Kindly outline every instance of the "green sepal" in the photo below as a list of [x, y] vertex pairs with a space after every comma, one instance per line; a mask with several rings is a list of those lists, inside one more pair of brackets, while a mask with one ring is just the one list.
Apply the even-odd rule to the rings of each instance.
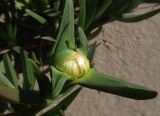
[[51, 74], [52, 72], [51, 76], [52, 80], [51, 78], [52, 84], [52, 97], [57, 97], [60, 93], [64, 85], [68, 79], [68, 77], [66, 76], [69, 76], [64, 73], [59, 71], [55, 68], [52, 66], [51, 67]]
[[[71, 0], [67, 0], [65, 4], [64, 12], [63, 13], [62, 20], [60, 26], [60, 27], [56, 41], [54, 44], [53, 48], [52, 48], [50, 53], [49, 55], [52, 59], [53, 58], [54, 55], [59, 53], [59, 52], [64, 50], [68, 48], [71, 49], [75, 49], [75, 45], [74, 30], [74, 16], [73, 1]], [[52, 60], [51, 58], [51, 62]]]
[[139, 85], [131, 83], [125, 80], [119, 79], [112, 76], [107, 75], [100, 73], [93, 69], [89, 69], [91, 70], [84, 76], [83, 77], [73, 81], [73, 84], [79, 84], [86, 87], [93, 89], [99, 90], [105, 92], [118, 95], [121, 96], [133, 99], [142, 100], [149, 99], [153, 98], [157, 96], [157, 92], [146, 87]]

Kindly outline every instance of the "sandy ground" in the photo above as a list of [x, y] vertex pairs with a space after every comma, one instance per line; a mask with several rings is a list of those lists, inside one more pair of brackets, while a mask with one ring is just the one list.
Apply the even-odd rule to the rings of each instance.
[[[144, 85], [148, 86], [156, 90], [160, 93], [160, 21], [160, 14], [142, 22], [129, 24], [120, 22], [115, 22], [105, 25], [101, 34], [97, 38], [101, 44], [101, 45], [97, 47], [96, 53], [94, 61], [95, 61], [95, 68], [101, 72], [108, 74], [108, 73], [115, 76], [122, 78]], [[103, 92], [99, 93], [97, 91], [84, 88], [79, 95], [71, 105], [66, 112], [66, 116], [160, 116], [160, 95], [156, 98], [151, 100], [143, 101], [133, 100], [113, 95], [104, 93]], [[104, 43], [103, 40], [108, 41]]]

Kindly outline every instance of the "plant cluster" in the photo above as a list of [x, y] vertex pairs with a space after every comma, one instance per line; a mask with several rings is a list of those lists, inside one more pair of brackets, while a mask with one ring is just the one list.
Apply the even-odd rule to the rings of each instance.
[[[82, 86], [101, 91], [133, 99], [144, 100], [153, 98], [157, 96], [157, 92], [144, 86], [139, 85], [108, 75], [100, 73], [93, 68], [92, 62], [96, 46], [96, 42], [90, 45], [88, 43], [89, 40], [95, 38], [101, 31], [103, 24], [116, 20], [130, 23], [133, 22], [137, 22], [148, 18], [160, 12], [160, 9], [156, 9], [139, 15], [132, 15], [131, 12], [142, 3], [149, 2], [144, 0], [38, 0], [1, 0], [0, 5], [0, 81], [0, 113], [3, 115], [42, 115], [46, 116], [53, 115], [60, 116], [64, 115], [64, 112], [80, 91]], [[157, 5], [160, 2], [155, 1]]]

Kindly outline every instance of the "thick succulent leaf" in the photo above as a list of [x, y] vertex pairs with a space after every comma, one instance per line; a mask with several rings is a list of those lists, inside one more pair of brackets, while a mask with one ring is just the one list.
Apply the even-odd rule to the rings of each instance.
[[112, 0], [112, 2], [110, 6], [109, 7], [109, 11], [112, 16], [115, 16], [120, 15], [125, 13], [130, 12], [140, 4], [144, 1], [142, 0]]
[[26, 89], [33, 89], [35, 85], [35, 79], [32, 64], [31, 66], [31, 62], [30, 62], [26, 52], [22, 51], [21, 52], [21, 59], [23, 71], [24, 80], [23, 81], [23, 88]]
[[68, 79], [66, 74], [57, 70], [57, 69], [52, 66], [51, 65], [51, 69], [52, 75], [51, 74], [52, 80], [52, 95], [53, 97], [57, 97], [60, 93], [65, 83]]
[[131, 83], [125, 80], [119, 79], [112, 76], [106, 75], [98, 72], [93, 69], [91, 69], [85, 76], [74, 81], [72, 82], [75, 84], [79, 84], [81, 85], [89, 88], [98, 90], [109, 93], [114, 94], [125, 97], [133, 99], [142, 100], [149, 99], [153, 98], [157, 96], [157, 92], [146, 87]]
[[29, 60], [29, 61], [31, 64], [33, 68], [33, 70], [35, 77], [37, 80], [40, 91], [41, 98], [42, 97], [48, 97], [51, 93], [51, 87], [52, 89], [51, 83], [49, 79], [40, 69], [34, 60], [30, 59]]
[[80, 7], [79, 16], [79, 24], [82, 29], [84, 29], [85, 25], [86, 15], [86, 0], [79, 0]]
[[75, 45], [74, 30], [74, 16], [73, 1], [71, 0], [67, 0], [65, 4], [64, 12], [63, 13], [62, 20], [60, 26], [60, 27], [56, 41], [50, 53], [50, 55], [53, 59], [52, 55], [53, 56], [57, 53], [66, 49], [69, 47], [71, 49], [75, 49]]
[[18, 1], [15, 1], [15, 5], [16, 9], [22, 10], [22, 9], [24, 6], [24, 4]]
[[47, 20], [38, 14], [33, 11], [29, 9], [27, 9], [25, 10], [28, 15], [29, 15], [40, 23], [43, 24], [47, 23]]
[[80, 42], [81, 44], [79, 49], [87, 56], [88, 54], [88, 47], [87, 38], [84, 32], [80, 26], [78, 29], [78, 30]]
[[4, 62], [4, 65], [7, 77], [10, 82], [17, 88], [18, 88], [18, 78], [15, 70], [14, 69], [14, 68], [10, 59], [7, 53], [6, 53], [3, 58]]
[[0, 72], [5, 74], [6, 73], [4, 65], [4, 61], [2, 59], [0, 62]]
[[55, 0], [54, 3], [54, 10], [57, 11], [58, 11], [60, 6], [61, 0]]
[[4, 86], [0, 84], [0, 99], [2, 99], [9, 102], [18, 103], [19, 101], [19, 93], [17, 89], [18, 88], [9, 88], [11, 87]]
[[159, 13], [160, 11], [160, 9], [157, 9], [152, 11], [139, 15], [135, 16], [127, 15], [123, 15], [120, 17], [114, 18], [117, 20], [125, 22], [129, 22], [129, 23], [133, 22], [137, 22], [151, 17]]
[[69, 88], [57, 97], [53, 99], [47, 99], [46, 104], [47, 107], [45, 107], [38, 112], [37, 111], [36, 115], [40, 115], [49, 116], [54, 114], [56, 116], [61, 116], [63, 114], [64, 110], [68, 109], [67, 108], [76, 97], [82, 88], [82, 87], [77, 86], [73, 86]]
[[96, 11], [98, 6], [98, 0], [88, 0], [86, 3], [86, 17], [85, 30], [86, 31], [92, 23], [93, 22], [96, 15]]
[[6, 78], [8, 77], [5, 77], [1, 72], [0, 75], [0, 85], [3, 86], [10, 87], [11, 88], [15, 88], [13, 84]]
[[[88, 36], [88, 40], [91, 40], [98, 36], [102, 30], [102, 26], [100, 25], [99, 27], [95, 28], [93, 32], [91, 32]], [[91, 30], [92, 30], [92, 29], [91, 28]]]
[[58, 104], [53, 108], [47, 112], [46, 113], [44, 116], [52, 116], [54, 114], [58, 116], [62, 116], [63, 114], [63, 110], [64, 112], [76, 97], [79, 93], [81, 89], [82, 88], [79, 88], [74, 91], [69, 95], [65, 98]]
[[107, 9], [111, 3], [113, 1], [111, 0], [101, 0], [103, 1], [99, 1], [99, 7], [97, 9], [96, 13], [95, 20], [98, 20]]

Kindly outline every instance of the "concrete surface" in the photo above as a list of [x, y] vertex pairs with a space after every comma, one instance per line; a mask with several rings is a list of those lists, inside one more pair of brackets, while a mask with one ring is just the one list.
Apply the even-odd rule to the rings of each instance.
[[[108, 73], [112, 75], [132, 81], [140, 84], [145, 85], [156, 90], [160, 93], [160, 21], [160, 14], [159, 14], [151, 18], [141, 22], [129, 24], [120, 22], [115, 22], [105, 25], [101, 34], [96, 38], [101, 44], [97, 47], [96, 54], [94, 59], [95, 63], [95, 68], [101, 72], [108, 74]], [[97, 91], [84, 88], [79, 95], [71, 105], [66, 112], [65, 111], [66, 116], [160, 116], [160, 95], [156, 98], [151, 100], [143, 101], [133, 100], [113, 95], [104, 93], [103, 92], [99, 93]], [[103, 42], [104, 39], [107, 42]]]

